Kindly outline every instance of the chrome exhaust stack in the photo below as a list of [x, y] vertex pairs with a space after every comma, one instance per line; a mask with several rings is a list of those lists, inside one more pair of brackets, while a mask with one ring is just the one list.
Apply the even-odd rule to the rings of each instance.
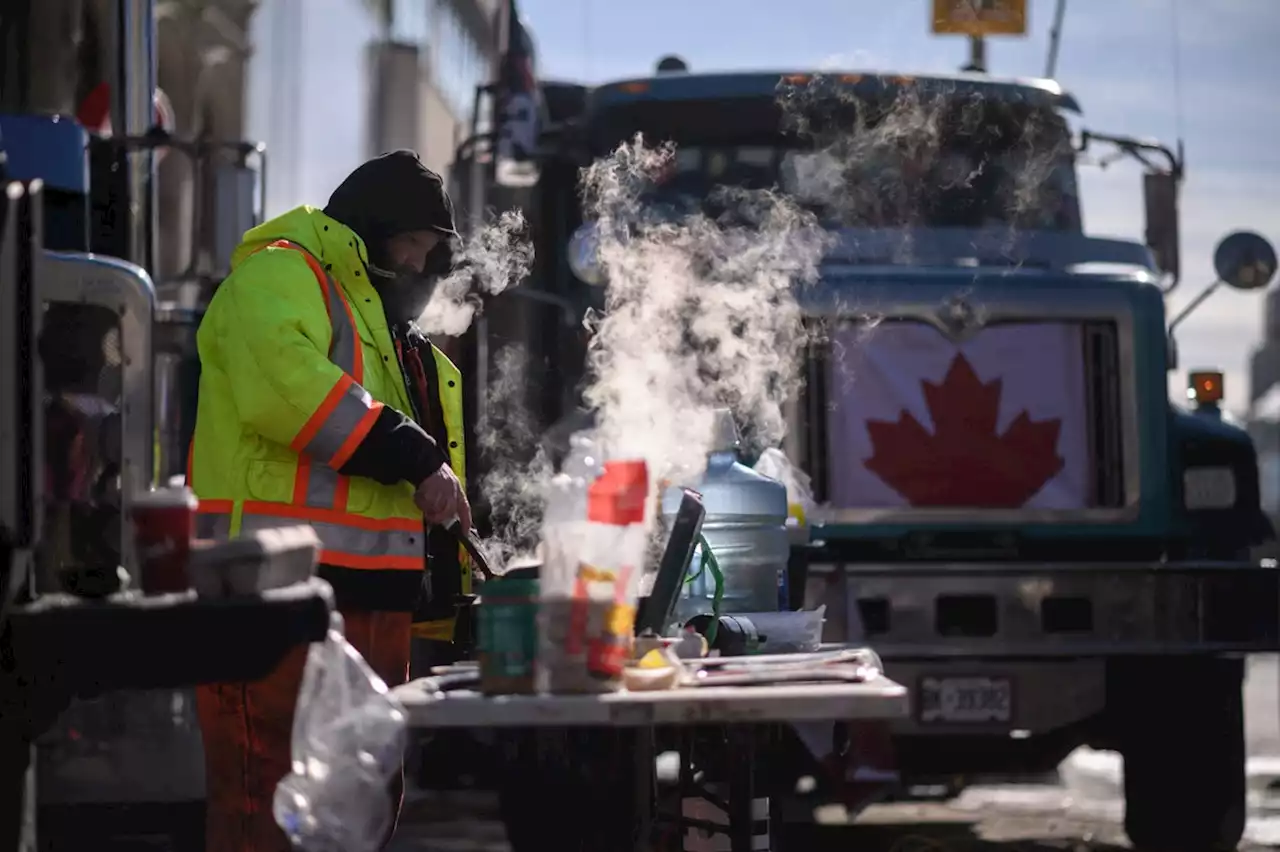
[[[115, 82], [112, 88], [112, 117], [113, 135], [132, 140], [147, 136], [154, 129], [154, 101], [157, 79], [155, 0], [116, 0]], [[126, 225], [128, 236], [128, 257], [123, 258], [155, 274], [156, 192], [154, 147], [134, 144], [125, 146], [123, 154], [127, 176]]]

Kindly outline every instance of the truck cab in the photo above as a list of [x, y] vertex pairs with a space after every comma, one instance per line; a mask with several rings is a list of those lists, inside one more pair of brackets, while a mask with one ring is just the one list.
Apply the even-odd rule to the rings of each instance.
[[[1247, 433], [1218, 411], [1205, 371], [1193, 375], [1194, 407], [1172, 404], [1166, 386], [1178, 353], [1164, 297], [1179, 281], [1176, 204], [1182, 159], [1159, 144], [1072, 130], [1078, 103], [1054, 81], [998, 79], [983, 74], [929, 75], [793, 71], [705, 74], [669, 67], [654, 75], [596, 86], [570, 128], [547, 141], [538, 192], [559, 210], [537, 245], [539, 268], [529, 287], [553, 291], [581, 311], [600, 302], [598, 285], [608, 276], [592, 253], [592, 227], [578, 203], [576, 169], [642, 134], [647, 144], [674, 143], [672, 166], [641, 198], [672, 217], [699, 210], [717, 216], [714, 187], [779, 188], [820, 217], [832, 239], [816, 284], [798, 292], [812, 339], [801, 360], [802, 390], [787, 403], [786, 456], [810, 477], [820, 509], [810, 519], [809, 542], [793, 554], [793, 581], [807, 609], [826, 604], [826, 641], [866, 642], [884, 658], [889, 676], [915, 688], [915, 715], [895, 732], [900, 764], [909, 783], [1050, 771], [1080, 744], [1119, 749], [1125, 757], [1126, 829], [1137, 846], [1201, 849], [1239, 840], [1244, 818], [1243, 654], [1280, 648], [1280, 572], [1249, 553], [1275, 536], [1260, 506], [1257, 454]], [[1145, 164], [1146, 243], [1088, 236], [1075, 171], [1082, 150], [1103, 143]], [[1261, 290], [1274, 277], [1276, 255], [1260, 236], [1240, 232], [1222, 241], [1212, 281], [1192, 309], [1220, 285]]]

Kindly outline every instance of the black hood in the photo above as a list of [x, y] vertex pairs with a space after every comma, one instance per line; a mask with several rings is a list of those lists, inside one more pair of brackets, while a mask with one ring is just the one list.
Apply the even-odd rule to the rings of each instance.
[[[457, 234], [453, 208], [440, 176], [427, 168], [413, 151], [401, 149], [372, 158], [352, 172], [333, 193], [324, 212], [349, 227], [364, 240], [368, 251], [371, 280], [379, 290], [390, 322], [396, 324], [416, 318], [425, 307], [437, 280], [451, 270]], [[422, 271], [395, 269], [386, 253], [387, 241], [396, 235], [419, 230], [434, 231], [445, 237], [430, 254]]]
[[421, 230], [434, 231], [448, 237], [441, 245], [457, 238], [453, 207], [440, 176], [426, 167], [414, 151], [403, 149], [383, 154], [364, 163], [349, 175], [332, 194], [323, 212], [353, 229], [365, 242], [373, 264], [383, 266], [387, 258], [380, 256], [388, 239], [402, 233]]

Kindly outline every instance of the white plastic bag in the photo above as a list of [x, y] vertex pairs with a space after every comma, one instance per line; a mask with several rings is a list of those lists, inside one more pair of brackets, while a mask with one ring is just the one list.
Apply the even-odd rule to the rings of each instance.
[[754, 466], [755, 472], [780, 482], [786, 487], [789, 506], [800, 508], [803, 514], [801, 521], [812, 517], [817, 506], [813, 497], [810, 477], [790, 460], [782, 450], [777, 448], [768, 448], [763, 451]]
[[311, 645], [301, 685], [292, 733], [292, 772], [278, 784], [273, 805], [274, 817], [295, 847], [312, 852], [374, 852], [384, 843], [393, 817], [388, 788], [394, 776], [400, 772], [407, 740], [407, 713], [343, 634], [341, 616], [335, 614], [325, 642]]

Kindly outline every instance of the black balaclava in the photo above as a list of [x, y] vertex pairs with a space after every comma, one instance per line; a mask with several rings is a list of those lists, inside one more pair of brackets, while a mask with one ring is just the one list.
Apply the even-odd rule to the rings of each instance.
[[[371, 280], [379, 290], [390, 324], [404, 323], [417, 318], [425, 307], [438, 280], [452, 269], [455, 242], [460, 239], [454, 224], [453, 207], [440, 176], [425, 167], [415, 152], [403, 149], [383, 154], [364, 163], [349, 175], [332, 194], [324, 212], [349, 227], [364, 240], [369, 254], [368, 264]], [[427, 229], [445, 237], [428, 256], [423, 270], [396, 268], [387, 255], [387, 241], [397, 234]]]

